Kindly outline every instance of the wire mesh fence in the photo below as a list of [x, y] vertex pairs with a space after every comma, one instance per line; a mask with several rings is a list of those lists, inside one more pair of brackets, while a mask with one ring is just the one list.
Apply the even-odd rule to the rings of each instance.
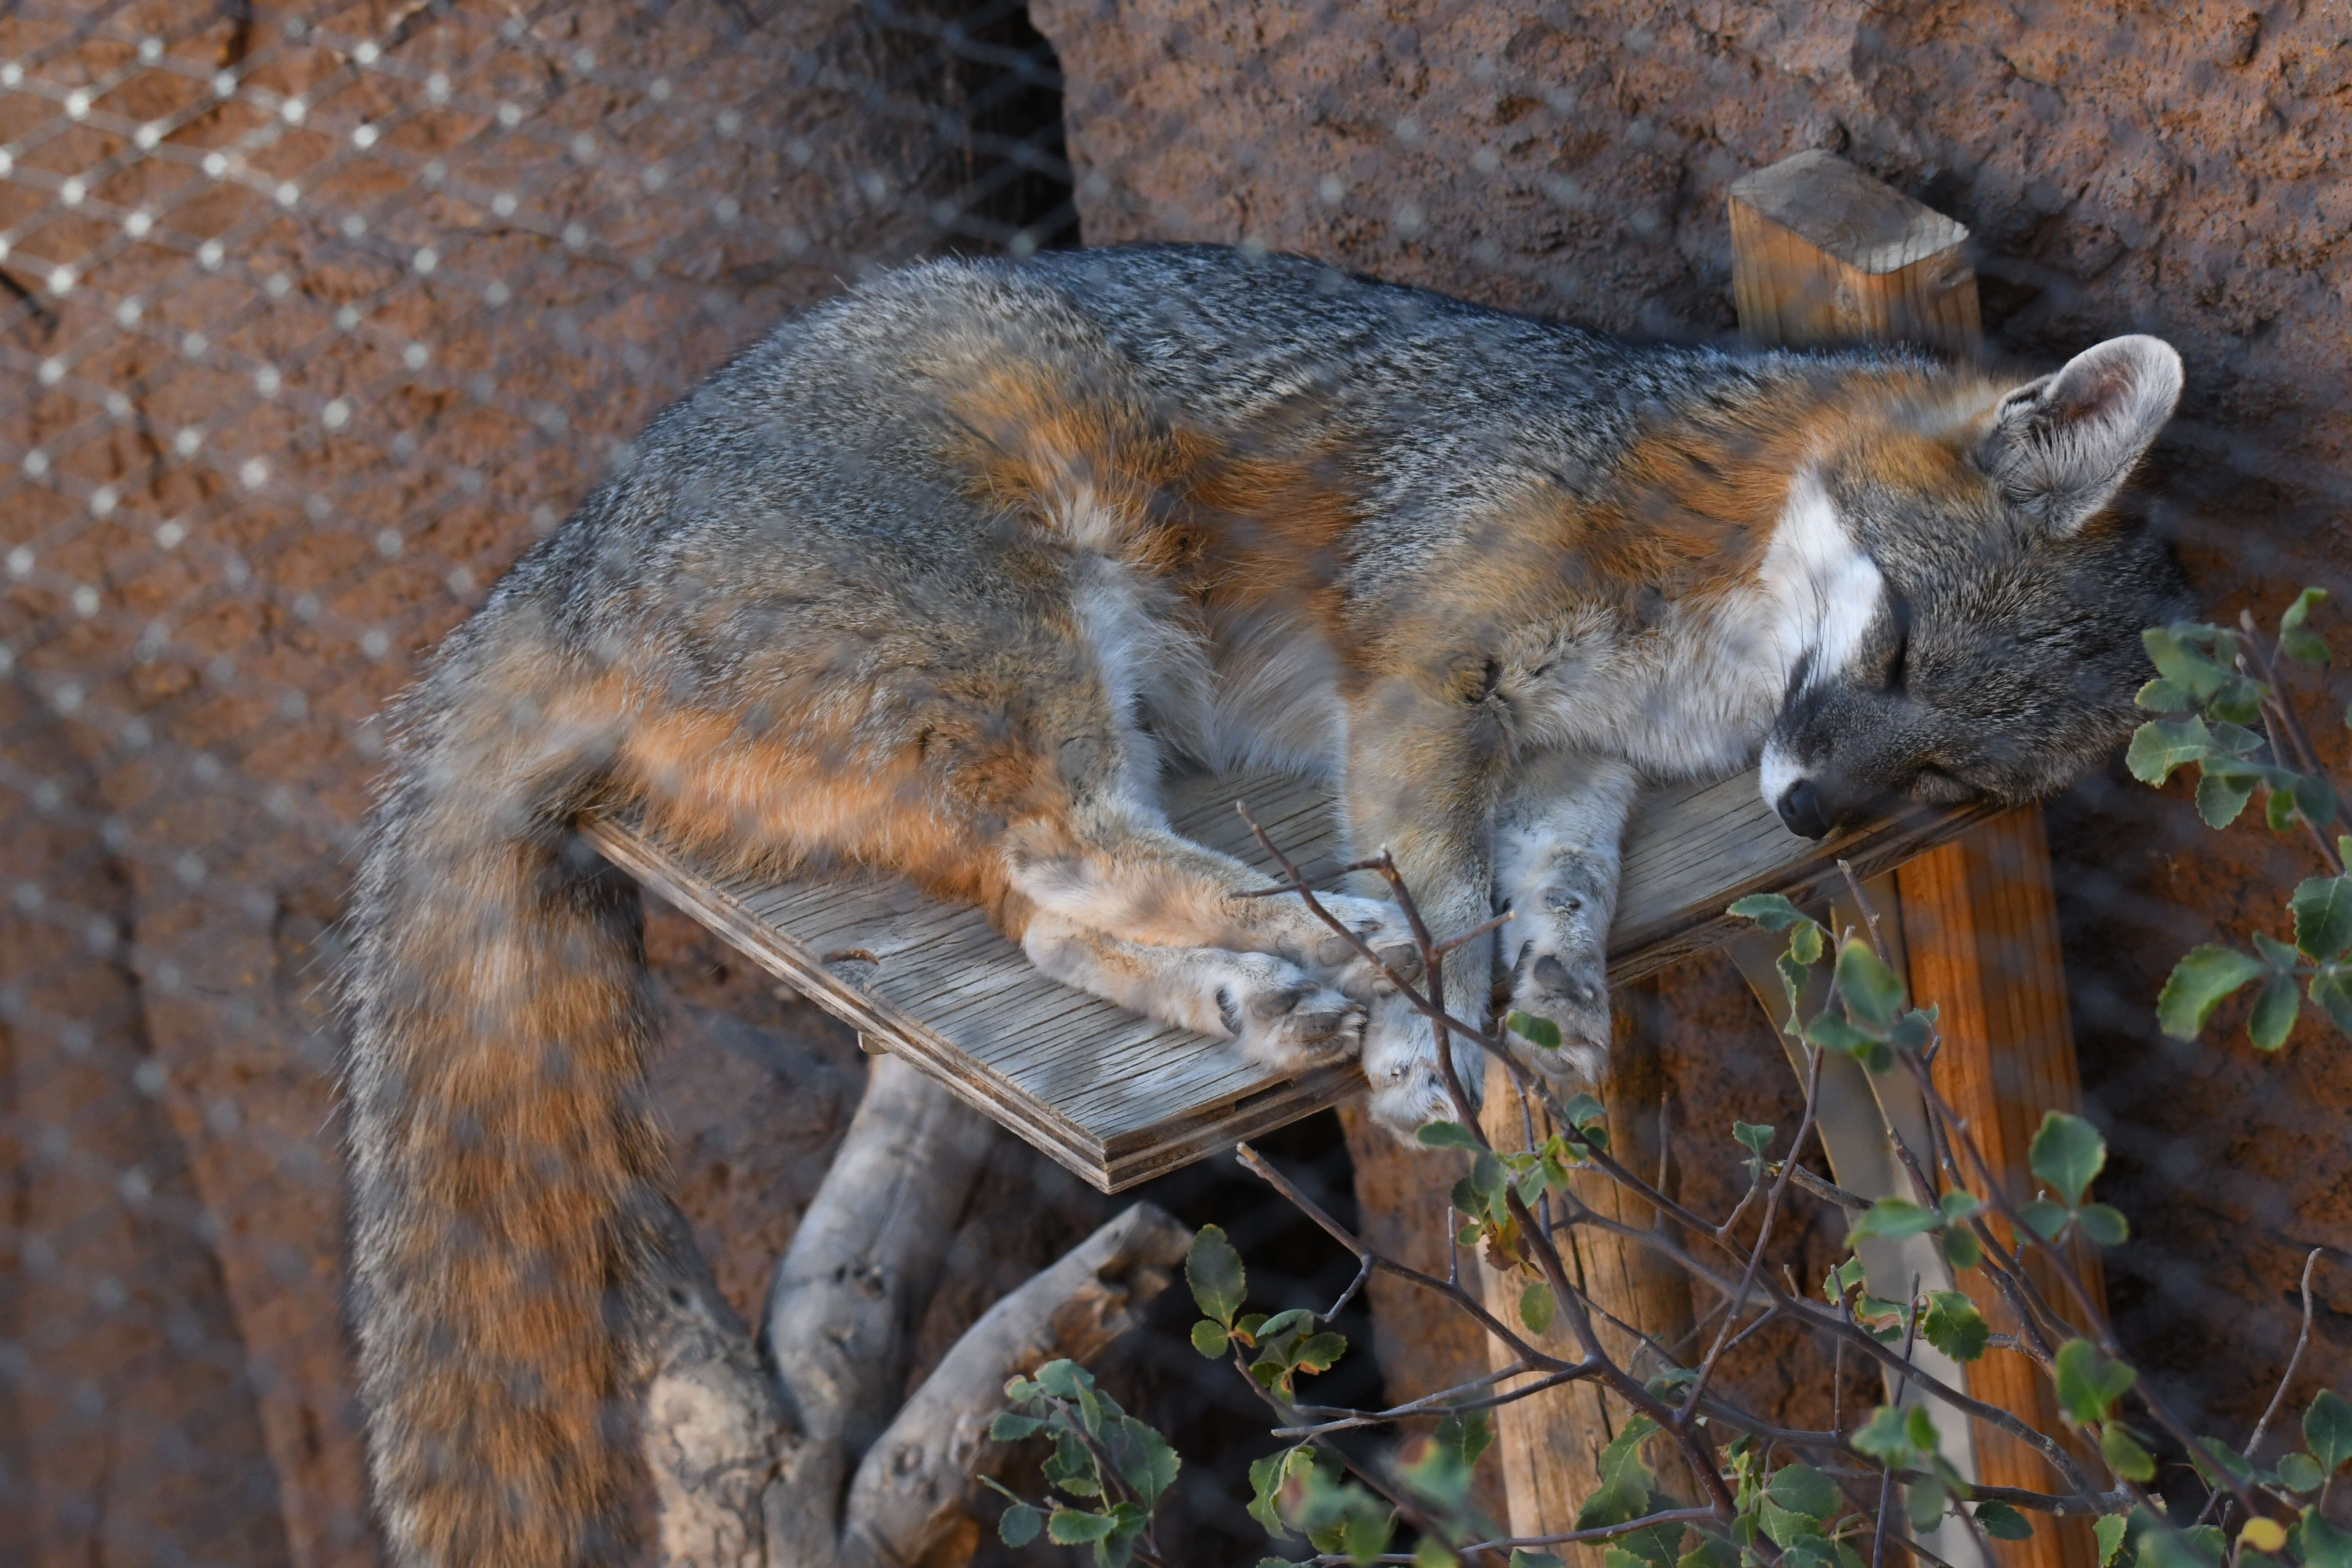
[[[644, 420], [777, 321], [880, 268], [925, 256], [1171, 238], [1255, 246], [1616, 330], [1706, 340], [1733, 331], [1723, 195], [1731, 179], [1804, 147], [1827, 147], [1972, 226], [1993, 352], [2042, 363], [2126, 330], [2168, 336], [2189, 360], [2189, 395], [2147, 485], [2216, 617], [2342, 579], [2348, 464], [2345, 144], [2352, 28], [2334, 8], [1685, 5], [1303, 6], [1132, 0], [895, 5], [850, 0], [22, 0], [0, 12], [0, 1558], [28, 1563], [346, 1563], [374, 1560], [346, 1321], [337, 1024], [324, 988], [388, 700], [513, 560], [617, 465]], [[2250, 1426], [2294, 1335], [2303, 1256], [2352, 1246], [2352, 1068], [2323, 1024], [2262, 1057], [2226, 1012], [2200, 1044], [2160, 1035], [2152, 1000], [2177, 954], [2216, 931], [2275, 926], [2296, 851], [2251, 832], [2221, 838], [2116, 767], [2049, 810], [2085, 1100], [2116, 1152], [2111, 1195], [2135, 1230], [2106, 1264], [2116, 1320], [2147, 1370], [2216, 1430]], [[680, 916], [653, 908], [649, 939], [674, 1037], [655, 1089], [676, 1143], [675, 1191], [737, 1310], [748, 1313], [854, 1110], [864, 1063], [846, 1034]], [[1659, 1000], [1675, 1126], [1722, 1147], [1676, 1173], [1693, 1206], [1737, 1196], [1739, 1154], [1716, 1129], [1796, 1117], [1778, 1045], [1727, 963], [1703, 958], [1666, 979]], [[977, 1186], [914, 1359], [926, 1365], [984, 1308], [1111, 1212], [1048, 1163], [1007, 1142]], [[1249, 1410], [1201, 1375], [1172, 1306], [1118, 1365], [1196, 1464], [1183, 1496], [1202, 1562], [1250, 1559], [1265, 1544], [1243, 1513]], [[1220, 1161], [1156, 1189], [1169, 1207], [1295, 1260], [1301, 1289], [1334, 1297], [1351, 1268]], [[1377, 1135], [1320, 1117], [1272, 1145], [1366, 1221], [1416, 1202]], [[1447, 1333], [1379, 1297], [1352, 1324], [1396, 1394]], [[2352, 1287], [2324, 1269], [2309, 1384], [2343, 1380]], [[1773, 1384], [1784, 1345], [1763, 1335], [1740, 1371], [1776, 1410], [1826, 1419], [1830, 1392]], [[1787, 1261], [1818, 1279], [1842, 1231], [1825, 1209]]]

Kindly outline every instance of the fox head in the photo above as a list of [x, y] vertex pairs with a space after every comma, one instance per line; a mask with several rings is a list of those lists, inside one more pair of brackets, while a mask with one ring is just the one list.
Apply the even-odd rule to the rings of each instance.
[[2189, 593], [2164, 540], [2107, 505], [2172, 412], [2183, 382], [2179, 354], [2154, 337], [2127, 335], [2088, 349], [2054, 374], [2006, 391], [1993, 385], [1928, 397], [1820, 458], [1797, 479], [1783, 526], [1824, 531], [1853, 553], [1823, 607], [1822, 633], [1797, 663], [1763, 754], [1763, 792], [1790, 830], [1814, 838], [1901, 795], [1950, 804], [1981, 797], [2019, 804], [2060, 789], [2119, 742], [2134, 725], [2133, 694], [2148, 675], [2139, 632], [2189, 614]]

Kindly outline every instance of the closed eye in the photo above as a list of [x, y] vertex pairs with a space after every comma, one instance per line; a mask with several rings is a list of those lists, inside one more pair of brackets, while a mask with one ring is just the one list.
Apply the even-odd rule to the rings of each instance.
[[1883, 689], [1890, 694], [1901, 694], [1906, 689], [1908, 639], [1911, 619], [1908, 600], [1890, 586], [1887, 590], [1889, 610], [1895, 627], [1894, 645], [1886, 663], [1883, 678]]

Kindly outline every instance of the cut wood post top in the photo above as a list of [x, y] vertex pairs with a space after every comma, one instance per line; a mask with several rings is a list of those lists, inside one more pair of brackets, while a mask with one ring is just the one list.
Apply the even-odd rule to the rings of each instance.
[[1979, 316], [1965, 226], [1826, 152], [1810, 150], [1745, 176], [1731, 186], [1727, 209], [1734, 251], [1734, 289], [1743, 332], [1756, 342], [1796, 347], [1908, 341], [1958, 354], [1974, 354], [1980, 343]]
[[1798, 236], [1831, 258], [1870, 276], [1884, 276], [1966, 244], [1969, 231], [1956, 220], [1905, 195], [1826, 151], [1803, 152], [1734, 182], [1730, 197]]

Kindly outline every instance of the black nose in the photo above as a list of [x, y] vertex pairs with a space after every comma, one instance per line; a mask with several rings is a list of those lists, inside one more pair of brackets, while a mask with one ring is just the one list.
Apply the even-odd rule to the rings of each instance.
[[1790, 831], [1811, 839], [1821, 839], [1828, 834], [1832, 826], [1820, 796], [1811, 781], [1800, 779], [1783, 792], [1776, 805], [1777, 813]]

